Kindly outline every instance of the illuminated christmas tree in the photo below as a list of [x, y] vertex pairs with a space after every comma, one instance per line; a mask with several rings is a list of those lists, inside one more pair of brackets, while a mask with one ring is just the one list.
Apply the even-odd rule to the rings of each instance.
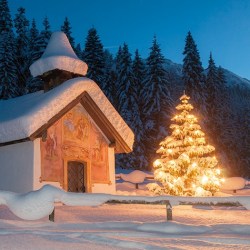
[[181, 103], [176, 107], [178, 114], [171, 119], [174, 123], [170, 127], [172, 134], [164, 139], [160, 144], [160, 148], [156, 152], [162, 156], [154, 162], [154, 177], [156, 181], [160, 182], [160, 185], [155, 183], [149, 185], [149, 189], [156, 194], [165, 194], [191, 196], [211, 196], [219, 189], [220, 183], [224, 180], [220, 178], [220, 170], [218, 167], [218, 162], [214, 154], [215, 148], [212, 146], [207, 144], [203, 133], [196, 117], [190, 113], [193, 107], [189, 102], [190, 97], [184, 94], [180, 99]]

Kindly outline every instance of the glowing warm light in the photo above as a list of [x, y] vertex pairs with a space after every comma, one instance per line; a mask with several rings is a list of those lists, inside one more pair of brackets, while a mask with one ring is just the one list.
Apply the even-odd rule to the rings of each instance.
[[223, 178], [221, 178], [221, 182], [223, 182], [224, 184], [225, 180], [224, 178]]
[[220, 186], [220, 182], [217, 180], [215, 180], [214, 183], [215, 184], [219, 186]]
[[197, 163], [195, 162], [193, 163], [192, 164], [191, 166], [194, 168], [197, 167]]
[[207, 183], [208, 181], [208, 177], [204, 175], [202, 178], [201, 182], [203, 185]]
[[195, 191], [195, 195], [198, 196], [203, 196], [204, 192], [204, 189], [200, 187], [197, 187]]
[[164, 175], [164, 174], [161, 170], [159, 173], [159, 177], [163, 177]]
[[161, 163], [162, 162], [158, 159], [154, 161], [153, 165], [156, 167], [158, 167]]
[[219, 176], [221, 172], [220, 169], [216, 169], [216, 172]]
[[[189, 112], [194, 108], [189, 102], [189, 96], [184, 95], [180, 98], [181, 102], [176, 108], [180, 113], [174, 116], [175, 123], [170, 126], [173, 132], [161, 142], [162, 147], [156, 152], [162, 156], [154, 162], [155, 172], [154, 171], [155, 179], [158, 183], [154, 183], [154, 190], [155, 194], [162, 195], [162, 194], [196, 196], [203, 196], [212, 195], [219, 190], [220, 184], [225, 179], [221, 179], [221, 170], [217, 167], [218, 162], [214, 155], [215, 148], [207, 143], [205, 139], [205, 135], [197, 121], [196, 117]], [[157, 189], [155, 189], [155, 185], [159, 185]]]

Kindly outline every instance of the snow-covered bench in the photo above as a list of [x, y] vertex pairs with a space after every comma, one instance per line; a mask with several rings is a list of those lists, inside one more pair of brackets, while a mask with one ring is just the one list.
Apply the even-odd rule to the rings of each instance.
[[145, 180], [146, 179], [153, 179], [153, 176], [149, 175], [146, 173], [142, 171], [138, 170], [135, 170], [127, 174], [121, 173], [116, 175], [116, 179], [122, 179], [124, 181], [129, 182], [135, 184], [135, 188], [137, 189], [139, 188], [139, 184], [143, 183]]
[[224, 190], [227, 191], [234, 191], [232, 192], [236, 193], [236, 191], [242, 189], [246, 186], [247, 182], [244, 178], [240, 177], [229, 177], [231, 178], [226, 178], [224, 184], [223, 182], [220, 188], [223, 192]]

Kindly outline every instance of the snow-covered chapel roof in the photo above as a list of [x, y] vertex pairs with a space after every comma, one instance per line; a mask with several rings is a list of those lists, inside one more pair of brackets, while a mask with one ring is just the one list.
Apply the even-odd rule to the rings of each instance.
[[38, 92], [7, 100], [0, 100], [0, 144], [5, 144], [9, 142], [24, 140], [31, 140], [39, 136], [38, 131], [52, 124], [56, 117], [58, 119], [75, 105], [80, 102], [90, 114], [94, 114], [95, 119], [92, 117], [101, 130], [105, 127], [107, 137], [114, 140], [117, 152], [128, 152], [132, 150], [134, 138], [134, 134], [109, 101], [96, 83], [88, 78], [83, 77], [79, 77], [67, 81], [47, 92], [40, 91]]
[[34, 62], [30, 67], [31, 74], [35, 77], [43, 74], [46, 72], [56, 69], [64, 70], [70, 72], [84, 76], [87, 72], [88, 67], [87, 64], [78, 58], [72, 48], [65, 33], [60, 31], [52, 33], [51, 37], [46, 48], [46, 49], [40, 59]]

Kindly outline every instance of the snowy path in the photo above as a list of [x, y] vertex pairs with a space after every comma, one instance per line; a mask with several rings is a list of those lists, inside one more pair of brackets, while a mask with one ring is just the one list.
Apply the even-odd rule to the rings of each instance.
[[0, 249], [23, 249], [27, 250], [36, 248], [45, 250], [58, 249], [62, 250], [71, 249], [103, 249], [157, 249], [195, 249], [199, 248], [206, 249], [250, 249], [250, 211], [234, 207], [223, 207], [175, 206], [173, 212], [173, 222], [165, 222], [166, 214], [165, 207], [160, 205], [106, 205], [99, 207], [80, 207], [58, 206], [56, 208], [55, 223], [48, 222], [47, 218], [36, 221], [24, 221], [16, 217], [4, 206], [0, 206]]

